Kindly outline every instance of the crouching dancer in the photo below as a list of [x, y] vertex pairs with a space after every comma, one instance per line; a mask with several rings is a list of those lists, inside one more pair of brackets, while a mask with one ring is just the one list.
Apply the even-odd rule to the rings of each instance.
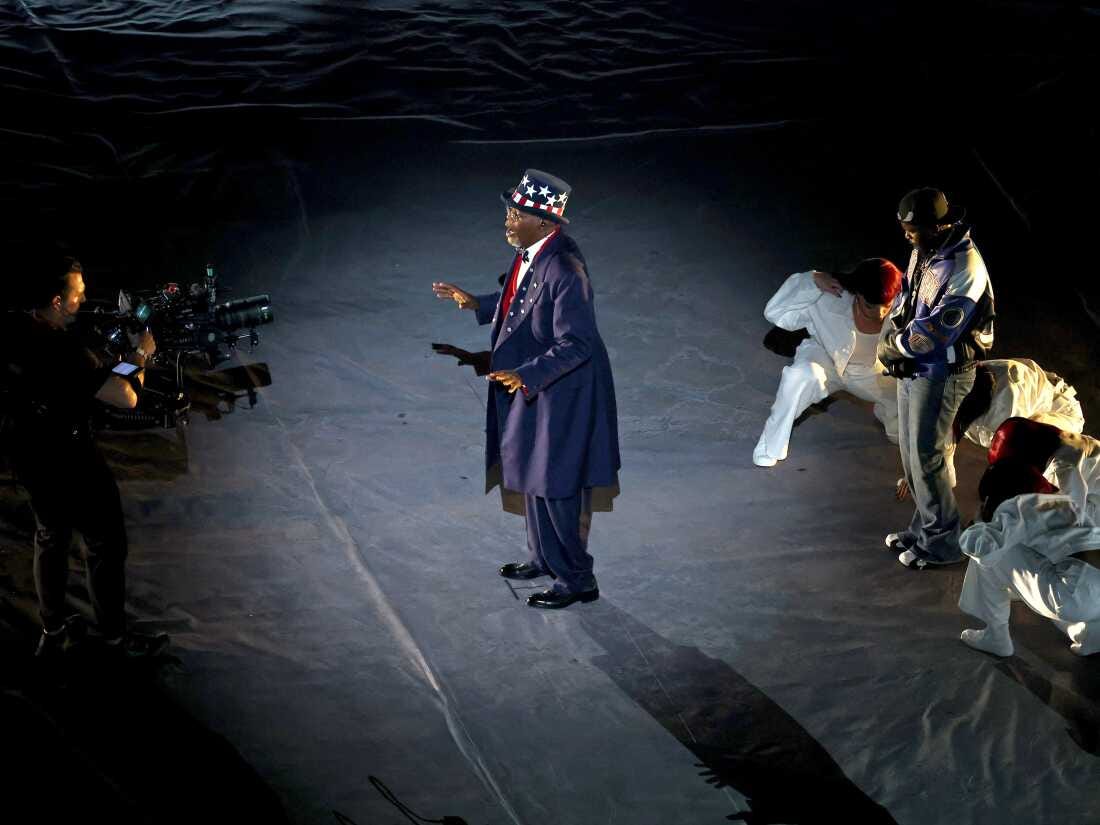
[[901, 287], [902, 272], [886, 259], [874, 258], [862, 261], [852, 271], [835, 276], [819, 271], [792, 274], [766, 305], [764, 316], [779, 328], [793, 331], [804, 327], [811, 336], [798, 344], [793, 363], [783, 369], [775, 401], [752, 456], [755, 465], [769, 467], [786, 458], [794, 422], [808, 407], [843, 389], [874, 404], [875, 416], [883, 423], [888, 439], [897, 444], [898, 413], [894, 380], [886, 376], [876, 357], [876, 346], [884, 321]]
[[1084, 427], [1083, 412], [1075, 389], [1056, 374], [1045, 370], [1033, 360], [1025, 358], [1013, 359], [994, 359], [978, 362], [975, 372], [975, 385], [960, 407], [956, 422], [956, 442], [963, 436], [982, 447], [989, 448], [994, 432], [1003, 422], [1013, 417], [1026, 418], [1045, 423], [1067, 432], [1080, 433]]
[[961, 549], [970, 557], [959, 601], [961, 610], [986, 622], [986, 628], [963, 630], [960, 639], [970, 647], [1000, 656], [1011, 656], [1014, 651], [1008, 625], [1012, 600], [1021, 600], [1035, 612], [1050, 619], [1071, 640], [1070, 651], [1083, 656], [1100, 651], [1100, 570], [1073, 555], [1083, 551], [1100, 548], [1100, 527], [1079, 523], [1078, 512], [1070, 496], [1062, 495], [1032, 466], [1021, 461], [1001, 460], [988, 468], [979, 485], [983, 519], [963, 532], [960, 538]]
[[[953, 456], [956, 445], [964, 436], [975, 444], [988, 449], [998, 428], [1011, 418], [1021, 418], [1048, 425], [1046, 441], [1061, 444], [1062, 437], [1081, 433], [1084, 427], [1083, 413], [1074, 388], [1053, 372], [1048, 372], [1031, 359], [996, 359], [979, 362], [976, 367], [974, 386], [961, 403], [954, 422], [953, 441], [948, 446], [948, 453]], [[896, 482], [897, 499], [902, 500], [908, 495], [908, 483], [902, 478]], [[953, 459], [947, 462], [950, 473], [951, 487], [955, 486]], [[1037, 468], [1045, 473], [1045, 465]]]
[[1002, 423], [992, 436], [988, 456], [989, 464], [993, 465], [1004, 461], [1015, 461], [1029, 465], [1057, 487], [1061, 493], [1069, 496], [1077, 515], [1078, 524], [1100, 525], [1100, 441], [1090, 436], [1058, 428], [1045, 422], [1013, 417]]

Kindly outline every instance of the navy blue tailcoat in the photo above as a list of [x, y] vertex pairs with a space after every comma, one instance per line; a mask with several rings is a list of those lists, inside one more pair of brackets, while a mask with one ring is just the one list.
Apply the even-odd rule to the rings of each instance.
[[592, 288], [582, 254], [574, 240], [559, 231], [539, 251], [514, 296], [506, 318], [500, 315], [501, 292], [477, 296], [479, 324], [491, 323], [491, 369], [516, 371], [527, 389], [510, 394], [499, 382], [489, 382], [486, 429], [486, 492], [500, 482], [504, 491], [564, 499], [587, 487], [617, 489], [617, 474], [620, 464], [615, 393], [608, 354], [597, 329]]

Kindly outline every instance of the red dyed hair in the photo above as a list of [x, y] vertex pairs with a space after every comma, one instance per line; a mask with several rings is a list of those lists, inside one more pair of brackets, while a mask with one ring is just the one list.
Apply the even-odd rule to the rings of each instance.
[[1040, 472], [1044, 472], [1054, 452], [1061, 445], [1061, 430], [1049, 424], [1042, 423], [1021, 417], [1011, 417], [1002, 423], [993, 435], [988, 454], [988, 461], [990, 465], [1006, 460], [1020, 462], [1031, 466]]
[[982, 520], [990, 520], [997, 507], [1007, 499], [1030, 493], [1050, 494], [1058, 492], [1058, 488], [1047, 481], [1039, 470], [1029, 464], [1013, 459], [1004, 459], [991, 465], [987, 468], [979, 482], [978, 490], [982, 505]]
[[862, 295], [868, 303], [879, 305], [891, 305], [901, 289], [902, 274], [898, 267], [885, 258], [870, 258], [862, 261], [849, 273], [840, 280], [850, 283], [852, 291]]

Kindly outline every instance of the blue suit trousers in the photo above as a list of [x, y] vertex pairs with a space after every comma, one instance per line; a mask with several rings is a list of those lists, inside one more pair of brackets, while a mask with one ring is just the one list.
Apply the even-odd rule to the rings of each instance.
[[591, 488], [584, 488], [568, 498], [547, 498], [525, 493], [526, 519], [530, 564], [556, 577], [555, 590], [566, 593], [576, 593], [596, 588], [596, 580], [593, 574], [593, 558], [587, 551], [588, 538], [591, 521]]

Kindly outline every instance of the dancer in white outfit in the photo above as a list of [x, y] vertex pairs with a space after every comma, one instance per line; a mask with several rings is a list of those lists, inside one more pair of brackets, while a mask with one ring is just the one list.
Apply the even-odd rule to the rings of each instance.
[[1026, 464], [1036, 470], [1057, 487], [1059, 492], [1069, 497], [1077, 514], [1078, 524], [1100, 526], [1100, 440], [1087, 435], [1067, 431], [1045, 423], [1014, 416], [1002, 423], [995, 432], [991, 440], [988, 457], [991, 466], [1008, 461]]
[[765, 318], [780, 328], [792, 331], [805, 328], [810, 336], [799, 345], [792, 364], [784, 368], [774, 404], [752, 456], [755, 465], [769, 467], [786, 458], [794, 420], [811, 405], [842, 389], [874, 403], [874, 413], [883, 424], [888, 438], [897, 443], [897, 406], [894, 380], [886, 376], [875, 355], [878, 336], [889, 308], [900, 289], [901, 273], [895, 265], [885, 259], [875, 258], [862, 261], [853, 271], [834, 276], [816, 270], [790, 276], [765, 307]]
[[1037, 613], [1050, 619], [1071, 640], [1070, 651], [1083, 656], [1100, 651], [1100, 571], [1072, 554], [1100, 548], [1100, 529], [1093, 523], [1081, 523], [1079, 508], [1069, 495], [1048, 493], [1054, 489], [1031, 465], [1009, 459], [990, 465], [978, 489], [983, 501], [983, 519], [963, 532], [959, 543], [970, 558], [959, 601], [961, 610], [986, 622], [986, 628], [964, 630], [959, 638], [969, 646], [1000, 656], [1012, 656], [1014, 648], [1009, 631], [1010, 604], [1014, 600], [1021, 600]]
[[978, 362], [975, 387], [963, 402], [956, 421], [967, 438], [982, 447], [988, 448], [994, 432], [1003, 422], [1012, 417], [1028, 418], [1052, 425], [1063, 431], [1081, 433], [1084, 425], [1083, 413], [1074, 388], [1054, 373], [1046, 371], [1030, 358], [1014, 359], [995, 359]]
[[[981, 447], [989, 448], [995, 431], [1009, 418], [1020, 417], [1051, 425], [1066, 433], [1081, 433], [1084, 426], [1083, 412], [1074, 388], [1054, 373], [1046, 371], [1032, 359], [995, 359], [982, 361], [976, 366], [974, 386], [960, 405], [954, 425], [954, 440], [948, 449], [952, 457], [957, 443], [963, 436]], [[903, 477], [896, 482], [897, 499], [902, 500], [908, 495], [908, 486]], [[954, 466], [952, 460], [949, 464], [951, 485], [955, 487]]]

